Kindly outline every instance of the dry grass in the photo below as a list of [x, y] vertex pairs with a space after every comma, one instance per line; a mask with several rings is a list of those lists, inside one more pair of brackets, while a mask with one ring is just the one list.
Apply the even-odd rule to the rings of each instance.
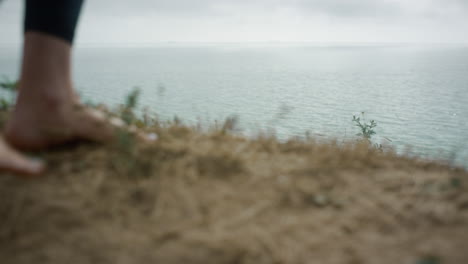
[[397, 156], [393, 152], [382, 153], [363, 144], [351, 143], [340, 146], [332, 142], [326, 143], [291, 141], [282, 143], [272, 138], [247, 139], [231, 135], [225, 131], [202, 132], [176, 124], [154, 126], [148, 129], [158, 133], [159, 141], [145, 146], [127, 140], [112, 146], [79, 145], [73, 148], [51, 151], [43, 154], [51, 167], [46, 176], [38, 180], [24, 180], [6, 175], [0, 176], [0, 262], [5, 264], [28, 263], [164, 263], [237, 264], [286, 263], [356, 264], [360, 263], [457, 264], [468, 263], [466, 244], [468, 240], [468, 175], [465, 171]]

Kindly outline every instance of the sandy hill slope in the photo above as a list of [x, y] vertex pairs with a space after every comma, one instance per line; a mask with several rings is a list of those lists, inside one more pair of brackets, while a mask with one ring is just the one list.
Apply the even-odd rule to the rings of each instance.
[[160, 136], [154, 144], [142, 145], [125, 136], [113, 146], [80, 145], [41, 153], [50, 166], [43, 178], [35, 180], [24, 180], [3, 173], [0, 178], [0, 262], [5, 264], [30, 263], [166, 263], [235, 264], [288, 263], [355, 264], [361, 263], [456, 264], [468, 263], [468, 172], [448, 166], [401, 157], [389, 151], [381, 152], [363, 143], [344, 144], [294, 140], [283, 142], [267, 137], [248, 139], [222, 131], [203, 132], [176, 124], [147, 128]]

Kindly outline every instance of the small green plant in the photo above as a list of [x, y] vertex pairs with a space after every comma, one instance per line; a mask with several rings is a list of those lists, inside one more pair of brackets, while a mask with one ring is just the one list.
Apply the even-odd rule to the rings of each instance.
[[238, 126], [239, 120], [238, 116], [235, 115], [227, 117], [223, 125], [222, 124], [221, 132], [222, 134], [226, 134], [226, 133], [238, 131]]
[[[365, 118], [365, 112], [361, 112], [361, 116], [358, 117], [354, 115], [352, 121], [354, 122], [355, 126], [359, 128], [360, 132], [355, 135], [362, 137], [362, 139], [368, 142], [369, 143], [379, 151], [383, 151], [384, 150], [382, 144], [377, 143], [373, 144], [371, 142], [372, 136], [376, 134], [375, 128], [377, 127], [377, 123], [375, 120], [371, 120], [368, 122]], [[390, 141], [392, 140], [386, 139]]]
[[361, 112], [361, 116], [359, 117], [353, 115], [353, 117], [352, 121], [354, 122], [355, 126], [359, 128], [360, 132], [355, 135], [360, 136], [369, 141], [371, 140], [372, 136], [376, 134], [375, 130], [374, 130], [377, 126], [377, 124], [375, 120], [370, 120], [370, 122], [367, 122], [364, 117], [365, 112]]
[[138, 87], [136, 87], [127, 95], [126, 100], [125, 106], [130, 109], [132, 109], [136, 108], [141, 92], [140, 88]]
[[2, 81], [0, 81], [0, 88], [5, 89], [11, 91], [15, 91], [17, 89], [18, 85], [18, 81], [13, 81], [4, 76]]
[[2, 89], [6, 90], [9, 98], [4, 98], [3, 95], [0, 99], [0, 110], [3, 111], [9, 110], [13, 104], [14, 93], [16, 90], [18, 85], [18, 81], [13, 81], [8, 78], [4, 76], [3, 76], [1, 81], [0, 82], [0, 89]]
[[[136, 142], [135, 135], [128, 131], [124, 129], [119, 129], [116, 134], [117, 138], [116, 150], [114, 154], [114, 157], [111, 162], [112, 166], [118, 171], [124, 174], [130, 174], [137, 169], [139, 163], [138, 158], [138, 151], [136, 147]], [[122, 120], [128, 125], [134, 125], [138, 120], [134, 113], [134, 109], [135, 109], [138, 103], [140, 92], [139, 88], [135, 87], [125, 98], [124, 104], [121, 105], [117, 112]]]
[[137, 87], [136, 87], [126, 96], [125, 103], [123, 109], [121, 109], [121, 118], [125, 123], [129, 125], [133, 123], [136, 119], [134, 112], [134, 109], [137, 107], [139, 98], [141, 93], [141, 90]]
[[10, 109], [11, 103], [7, 100], [3, 98], [0, 98], [0, 109], [1, 111], [5, 111], [9, 109]]

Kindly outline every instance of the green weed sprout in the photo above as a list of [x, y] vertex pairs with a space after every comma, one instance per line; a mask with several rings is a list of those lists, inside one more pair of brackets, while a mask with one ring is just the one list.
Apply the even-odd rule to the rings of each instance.
[[122, 120], [128, 124], [128, 125], [132, 124], [136, 120], [134, 112], [135, 108], [137, 107], [141, 91], [138, 87], [136, 87], [126, 96], [124, 108], [122, 109], [121, 116]]
[[136, 108], [141, 92], [140, 88], [136, 87], [127, 95], [126, 99], [126, 103], [125, 106], [130, 109], [132, 109]]
[[5, 98], [1, 97], [0, 100], [0, 110], [3, 111], [10, 109], [13, 103], [13, 95], [14, 93], [17, 89], [18, 85], [18, 81], [13, 81], [8, 78], [4, 76], [3, 76], [1, 81], [0, 82], [0, 89], [3, 89], [7, 91], [11, 95], [10, 98]]
[[4, 76], [2, 81], [0, 81], [0, 88], [11, 91], [15, 91], [17, 89], [18, 85], [18, 81], [13, 81]]
[[374, 130], [377, 126], [377, 124], [375, 120], [370, 120], [369, 124], [364, 118], [364, 112], [361, 112], [361, 117], [358, 117], [354, 115], [352, 121], [354, 122], [355, 126], [359, 128], [360, 132], [355, 135], [360, 136], [369, 141], [371, 140], [372, 136], [376, 134], [375, 130]]

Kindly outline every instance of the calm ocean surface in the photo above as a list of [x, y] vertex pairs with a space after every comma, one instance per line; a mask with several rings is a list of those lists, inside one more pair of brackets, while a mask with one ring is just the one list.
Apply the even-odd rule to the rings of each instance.
[[[306, 131], [320, 138], [350, 139], [358, 132], [351, 121], [353, 115], [365, 111], [367, 119], [375, 119], [378, 124], [375, 141], [391, 145], [401, 152], [410, 145], [412, 154], [428, 157], [450, 158], [455, 152], [456, 164], [468, 167], [468, 46], [328, 46], [272, 45], [216, 45], [184, 46], [168, 45], [152, 47], [100, 48], [96, 47], [78, 48], [75, 53], [75, 83], [84, 98], [113, 105], [120, 103], [133, 86], [140, 86], [143, 92], [140, 105], [149, 107], [163, 119], [170, 119], [177, 116], [189, 123], [201, 122], [206, 125], [233, 115], [238, 116], [243, 133], [253, 135], [260, 130], [275, 131], [280, 138], [305, 135]], [[0, 50], [0, 74], [14, 78], [18, 75], [19, 61], [19, 50], [3, 46]]]

